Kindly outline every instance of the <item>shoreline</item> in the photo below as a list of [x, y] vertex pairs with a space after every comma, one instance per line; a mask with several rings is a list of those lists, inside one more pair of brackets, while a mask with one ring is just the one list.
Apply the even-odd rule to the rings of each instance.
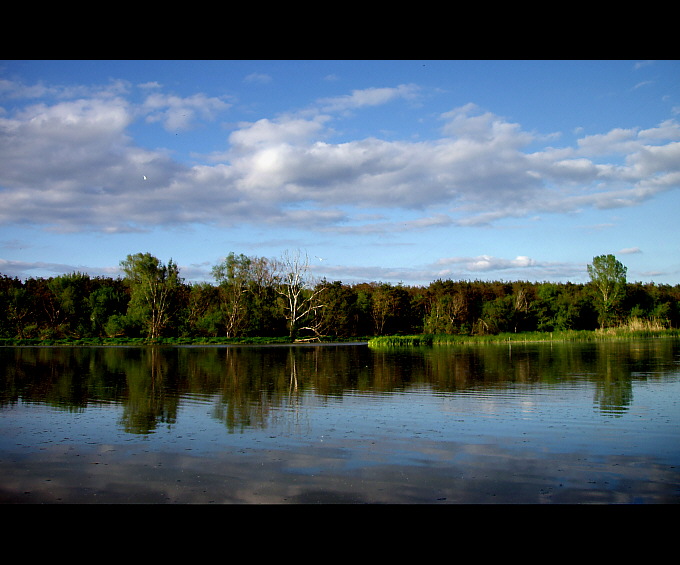
[[568, 330], [552, 332], [533, 332], [505, 333], [488, 335], [432, 334], [398, 335], [346, 338], [331, 337], [312, 341], [307, 339], [293, 340], [286, 337], [212, 338], [82, 338], [41, 339], [37, 338], [0, 338], [0, 347], [149, 347], [154, 346], [177, 347], [273, 346], [367, 345], [371, 347], [416, 347], [442, 345], [462, 345], [481, 344], [598, 341], [644, 338], [671, 338], [680, 337], [680, 329], [632, 330], [625, 328], [607, 328], [592, 330]]
[[25, 339], [15, 338], [0, 338], [0, 347], [151, 347], [155, 346], [172, 347], [201, 347], [276, 346], [307, 346], [367, 344], [371, 337], [358, 337], [354, 339], [344, 339], [334, 338], [327, 341], [291, 340], [287, 338], [209, 338], [204, 340], [199, 338], [159, 338], [155, 339], [141, 338], [90, 338], [78, 339], [74, 338], [50, 339], [29, 338]]

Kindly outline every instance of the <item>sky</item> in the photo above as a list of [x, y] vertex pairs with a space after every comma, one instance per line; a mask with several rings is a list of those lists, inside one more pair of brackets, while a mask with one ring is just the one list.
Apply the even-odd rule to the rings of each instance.
[[164, 263], [174, 260], [186, 282], [215, 282], [210, 271], [231, 253], [270, 258], [298, 252], [310, 259], [310, 275], [344, 283], [375, 282], [426, 286], [439, 279], [587, 283], [587, 266], [596, 255], [612, 254], [628, 268], [628, 281], [680, 284], [680, 119], [680, 61], [635, 60], [5, 60], [0, 61], [0, 274], [23, 279], [57, 276], [74, 272], [107, 277], [121, 277], [120, 262], [131, 254], [149, 252]]

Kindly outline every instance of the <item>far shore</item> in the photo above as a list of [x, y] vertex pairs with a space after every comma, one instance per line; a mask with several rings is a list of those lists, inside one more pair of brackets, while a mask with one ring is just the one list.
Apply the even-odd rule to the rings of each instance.
[[594, 330], [568, 330], [552, 332], [537, 332], [505, 333], [490, 335], [434, 334], [374, 336], [343, 338], [332, 336], [313, 338], [292, 339], [288, 337], [251, 337], [233, 338], [219, 337], [197, 338], [168, 337], [156, 339], [115, 337], [42, 339], [38, 338], [0, 338], [0, 347], [90, 347], [135, 346], [139, 347], [152, 346], [211, 346], [280, 345], [285, 346], [355, 344], [366, 344], [372, 347], [403, 347], [472, 344], [593, 341], [619, 339], [650, 338], [669, 338], [680, 337], [680, 329], [634, 330], [623, 328], [607, 328]]

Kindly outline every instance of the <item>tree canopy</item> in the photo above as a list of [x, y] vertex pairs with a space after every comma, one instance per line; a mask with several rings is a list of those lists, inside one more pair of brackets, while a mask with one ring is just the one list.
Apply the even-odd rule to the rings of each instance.
[[148, 334], [150, 338], [160, 337], [163, 329], [168, 325], [173, 310], [176, 306], [175, 299], [181, 284], [178, 267], [171, 259], [166, 266], [160, 260], [149, 253], [139, 253], [128, 256], [120, 265], [130, 285], [131, 295], [127, 313], [134, 319], [138, 320], [147, 327]]
[[474, 281], [437, 280], [423, 287], [373, 281], [353, 284], [314, 278], [307, 256], [297, 252], [275, 259], [230, 253], [212, 271], [214, 282], [185, 283], [175, 262], [171, 260], [166, 264], [149, 253], [130, 254], [121, 262], [124, 278], [94, 278], [82, 273], [72, 273], [46, 279], [32, 277], [24, 281], [0, 275], [0, 337], [7, 338], [156, 337], [279, 337], [310, 339], [325, 336], [347, 338], [419, 333], [473, 335], [534, 331], [591, 330], [608, 325], [624, 325], [639, 320], [666, 328], [680, 328], [680, 286], [626, 282], [627, 269], [613, 255], [596, 256], [588, 267], [589, 283]]

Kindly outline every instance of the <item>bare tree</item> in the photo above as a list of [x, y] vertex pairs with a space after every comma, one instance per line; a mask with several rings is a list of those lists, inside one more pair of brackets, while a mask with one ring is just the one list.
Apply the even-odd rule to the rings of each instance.
[[277, 281], [276, 290], [282, 298], [284, 306], [284, 315], [288, 323], [290, 339], [295, 339], [301, 330], [310, 330], [319, 338], [320, 319], [315, 314], [325, 306], [320, 299], [325, 288], [309, 274], [309, 257], [298, 250], [294, 253], [284, 252], [281, 258], [274, 262]]

